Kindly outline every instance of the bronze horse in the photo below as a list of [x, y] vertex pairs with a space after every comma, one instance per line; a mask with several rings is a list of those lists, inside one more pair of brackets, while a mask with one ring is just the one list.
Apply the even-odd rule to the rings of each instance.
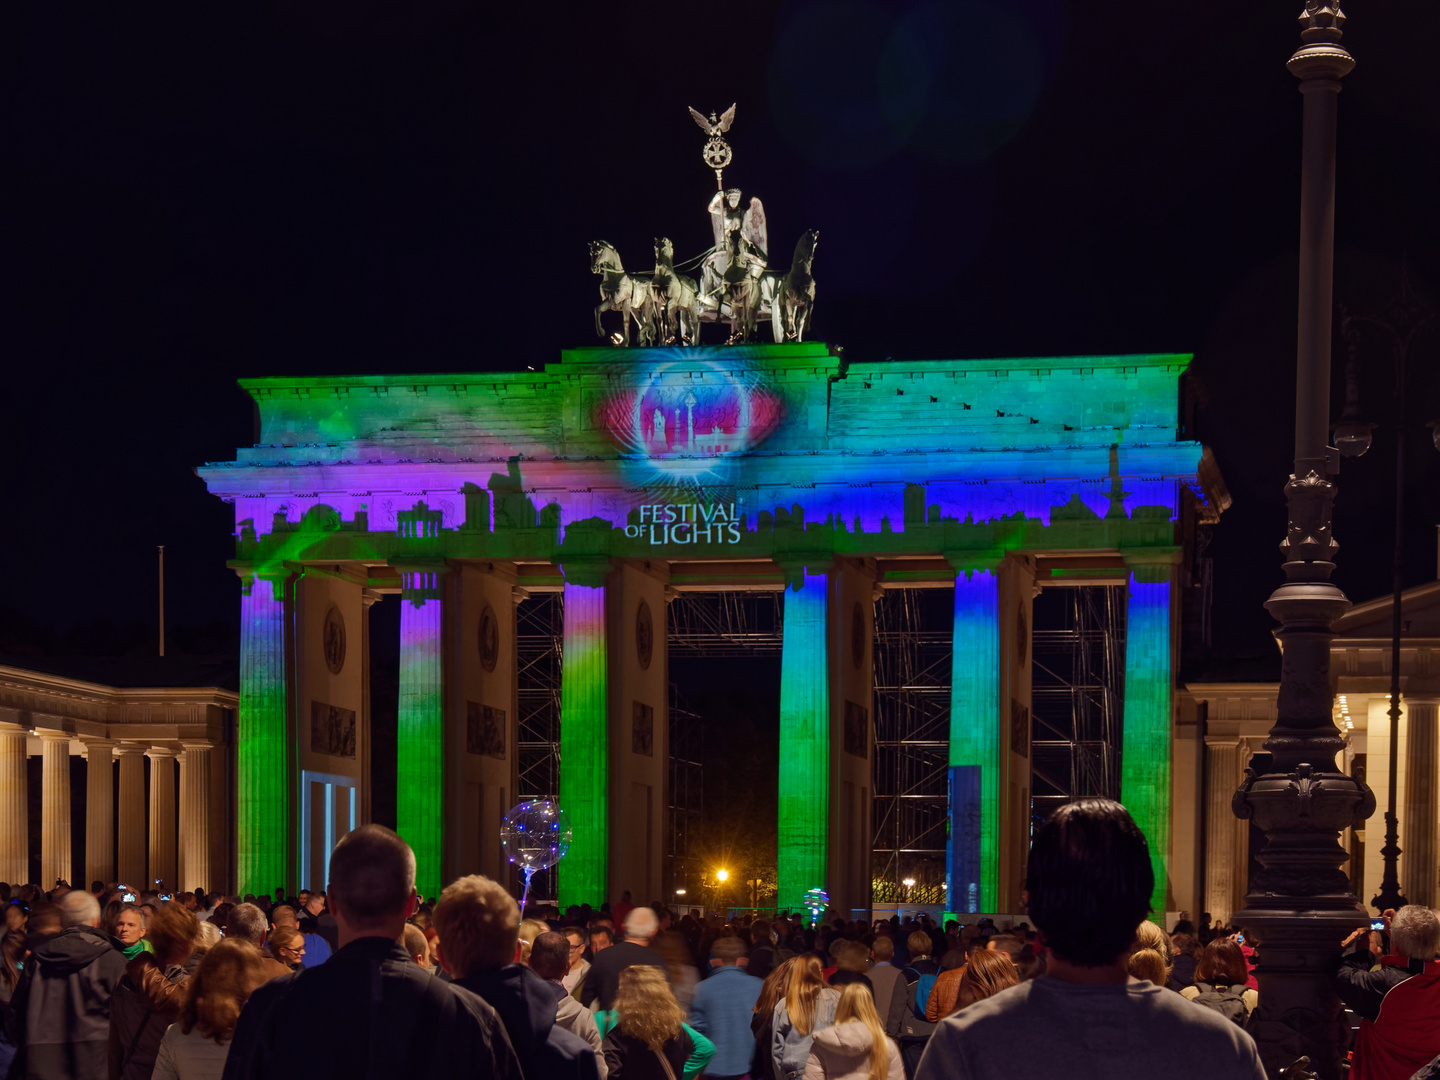
[[673, 266], [673, 245], [670, 238], [655, 238], [655, 267], [651, 283], [652, 294], [661, 315], [665, 344], [673, 344], [678, 340], [687, 346], [699, 343], [700, 307], [699, 290], [694, 280], [677, 273]]
[[804, 233], [797, 243], [790, 271], [779, 281], [776, 295], [772, 303], [771, 316], [776, 341], [787, 340], [802, 341], [811, 324], [816, 290], [816, 285], [811, 272], [819, 231], [812, 229]]
[[630, 322], [633, 318], [639, 330], [639, 343], [642, 347], [655, 344], [660, 331], [657, 305], [649, 282], [626, 273], [617, 250], [606, 241], [592, 241], [589, 246], [593, 273], [601, 276], [600, 290], [601, 302], [595, 309], [596, 336], [605, 337], [600, 315], [606, 311], [619, 311], [622, 315], [622, 332], [611, 337], [621, 339], [614, 342], [628, 347], [630, 343]]

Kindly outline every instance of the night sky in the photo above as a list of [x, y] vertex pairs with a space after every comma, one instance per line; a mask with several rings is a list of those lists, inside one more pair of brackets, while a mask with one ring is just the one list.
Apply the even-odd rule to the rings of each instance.
[[[1284, 61], [1297, 46], [1298, 1], [893, 3], [503, 5], [422, 0], [124, 5], [15, 0], [0, 8], [0, 491], [0, 540], [10, 573], [0, 607], [0, 651], [11, 653], [78, 626], [154, 624], [155, 544], [167, 544], [169, 621], [188, 628], [237, 622], [228, 507], [207, 495], [191, 468], [254, 441], [252, 407], [233, 382], [242, 375], [512, 370], [557, 360], [559, 348], [594, 343], [587, 241], [602, 237], [643, 270], [654, 236], [671, 235], [681, 258], [708, 247], [712, 175], [698, 159], [703, 139], [685, 110], [739, 106], [726, 181], [764, 199], [778, 262], [805, 228], [818, 227], [816, 334], [856, 360], [1191, 351], [1207, 400], [1193, 432], [1214, 449], [1236, 503], [1215, 533], [1217, 648], [1221, 659], [1273, 655], [1262, 600], [1277, 583], [1292, 424], [1300, 99]], [[1440, 7], [1416, 3], [1353, 6], [1345, 40], [1359, 61], [1341, 96], [1336, 300], [1378, 315], [1396, 290], [1403, 255], [1419, 294], [1434, 301], [1440, 276], [1440, 103], [1426, 50], [1440, 35]], [[1339, 582], [1358, 601], [1388, 591], [1394, 433], [1382, 427], [1373, 452], [1341, 475]], [[1435, 577], [1440, 463], [1423, 428], [1412, 436], [1407, 584]], [[1361, 395], [1370, 420], [1392, 419], [1390, 346], [1377, 332], [1362, 348]], [[1440, 416], [1436, 332], [1417, 340], [1411, 421]]]

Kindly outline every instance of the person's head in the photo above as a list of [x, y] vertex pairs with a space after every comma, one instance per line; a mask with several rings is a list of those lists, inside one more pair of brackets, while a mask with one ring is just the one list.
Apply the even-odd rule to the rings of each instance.
[[726, 191], [725, 196], [728, 206], [733, 209], [738, 207], [741, 196], [741, 191], [737, 188], [731, 188]]
[[869, 969], [868, 950], [860, 943], [846, 940], [835, 942], [831, 948], [831, 954], [839, 970], [855, 973], [863, 973]]
[[615, 1001], [615, 1010], [618, 1015], [618, 1027], [621, 1032], [640, 1040], [653, 1051], [660, 1052], [665, 1043], [679, 1035], [686, 1015], [676, 1000], [663, 970], [649, 965], [627, 967], [620, 973]]
[[737, 936], [717, 938], [712, 948], [712, 956], [719, 961], [721, 966], [734, 966], [745, 953], [745, 945], [743, 940]]
[[547, 924], [537, 919], [527, 918], [520, 923], [518, 934], [521, 962], [527, 962], [533, 941], [541, 934], [549, 930]]
[[180, 904], [172, 901], [159, 903], [147, 926], [146, 935], [154, 952], [156, 960], [163, 966], [179, 964], [189, 958], [194, 949], [199, 934], [198, 921], [193, 913]]
[[4, 929], [8, 931], [24, 930], [28, 917], [28, 906], [22, 901], [18, 899], [13, 899], [6, 905], [4, 915]]
[[963, 1008], [1018, 984], [1020, 980], [1018, 971], [1008, 952], [1001, 950], [985, 950], [972, 955], [960, 980], [957, 996], [957, 1008]]
[[1123, 806], [1106, 798], [1082, 798], [1058, 808], [1035, 833], [1027, 864], [1028, 911], [1049, 950], [1059, 959], [1080, 967], [1096, 967], [1116, 963], [1129, 953], [1138, 923], [1149, 913], [1154, 875], [1145, 838]]
[[790, 978], [798, 958], [793, 957], [783, 961], [770, 972], [764, 979], [753, 1011], [767, 1017], [771, 1015], [777, 1002], [784, 1000], [787, 992]]
[[1215, 939], [1206, 946], [1199, 959], [1194, 975], [1195, 981], [1227, 986], [1244, 986], [1248, 980], [1248, 970], [1244, 955], [1239, 944], [1232, 938]]
[[869, 1071], [869, 1080], [884, 1080], [888, 1073], [889, 1057], [889, 1041], [876, 1009], [871, 989], [862, 982], [857, 981], [844, 985], [837, 1006], [835, 1020], [836, 1025], [857, 1020], [867, 1027], [871, 1036]]
[[[690, 949], [683, 936], [678, 931], [666, 930], [656, 935], [652, 943], [652, 947], [665, 963], [673, 985], [675, 981], [684, 977], [685, 969], [694, 967], [694, 959]], [[740, 941], [733, 937], [721, 940]]]
[[431, 968], [430, 951], [430, 945], [423, 931], [419, 927], [407, 922], [404, 927], [402, 939], [405, 950], [416, 964], [427, 969]]
[[1016, 936], [1009, 934], [1001, 934], [990, 937], [986, 942], [984, 947], [986, 951], [998, 951], [1007, 954], [1013, 963], [1020, 955], [1024, 948], [1024, 943]]
[[546, 931], [535, 938], [531, 945], [529, 960], [529, 966], [541, 977], [550, 981], [559, 982], [569, 970], [571, 941], [567, 935], [551, 931]]
[[271, 955], [282, 964], [293, 970], [301, 966], [306, 952], [304, 936], [294, 927], [283, 927], [277, 926], [269, 932], [268, 945]]
[[592, 955], [609, 947], [613, 944], [613, 933], [610, 927], [602, 924], [594, 924], [589, 929], [588, 934]]
[[[414, 888], [416, 868], [415, 856], [409, 845], [391, 829], [371, 823], [363, 825], [347, 834], [336, 846], [331, 855], [327, 899], [338, 926], [341, 946], [354, 938], [375, 936], [399, 939]], [[318, 896], [312, 895], [310, 907], [314, 906]]]
[[112, 921], [112, 935], [125, 947], [133, 946], [145, 936], [144, 920], [138, 906], [131, 904], [123, 904], [115, 914]]
[[1435, 959], [1437, 951], [1440, 947], [1440, 920], [1432, 909], [1418, 905], [1406, 905], [1399, 909], [1391, 923], [1391, 943], [1395, 952], [1410, 958], [1428, 961]]
[[326, 910], [326, 894], [322, 892], [314, 892], [306, 896], [302, 903], [303, 912], [312, 917], [317, 917]]
[[584, 961], [583, 953], [587, 943], [587, 934], [583, 928], [575, 926], [567, 926], [562, 932], [567, 944], [567, 970], [574, 968]]
[[932, 941], [927, 933], [918, 930], [911, 933], [907, 939], [907, 945], [912, 961], [924, 958], [929, 956], [932, 948]]
[[222, 940], [222, 936], [218, 927], [206, 920], [197, 920], [197, 933], [195, 951], [200, 956], [206, 953]]
[[58, 904], [60, 910], [62, 927], [67, 929], [74, 926], [99, 927], [101, 918], [101, 911], [99, 903], [94, 894], [77, 890], [73, 890], [63, 895]]
[[890, 963], [894, 958], [895, 953], [894, 942], [887, 936], [877, 936], [871, 947], [871, 956], [876, 963]]
[[785, 996], [786, 1008], [792, 1027], [803, 1036], [813, 1032], [819, 994], [825, 987], [825, 983], [820, 958], [811, 952], [797, 958], [788, 981]]
[[1172, 956], [1195, 956], [1196, 944], [1193, 935], [1178, 933], [1171, 937], [1171, 948]]
[[653, 909], [646, 907], [636, 907], [626, 915], [624, 926], [626, 940], [646, 946], [655, 935], [658, 929], [658, 919]]
[[298, 919], [295, 909], [291, 906], [282, 904], [274, 907], [270, 914], [270, 921], [275, 927], [283, 926], [293, 928], [298, 928]]
[[226, 938], [245, 940], [258, 947], [265, 941], [269, 924], [263, 911], [254, 903], [243, 903], [232, 908], [228, 914], [225, 926]]
[[1132, 952], [1127, 961], [1128, 973], [1135, 978], [1162, 987], [1166, 985], [1169, 969], [1164, 957], [1155, 948], [1141, 947]]
[[225, 1044], [233, 1034], [241, 1011], [252, 992], [268, 979], [259, 951], [251, 943], [240, 940], [226, 940], [218, 943], [207, 952], [186, 984], [184, 1001], [177, 1019], [182, 1033], [188, 1034], [195, 1030], [218, 1044]]
[[512, 962], [515, 956], [520, 922], [518, 906], [505, 888], [495, 881], [480, 875], [471, 875], [456, 880], [444, 890], [434, 910], [432, 922], [439, 939], [438, 951], [442, 965], [453, 977], [462, 978], [484, 971], [499, 969]]

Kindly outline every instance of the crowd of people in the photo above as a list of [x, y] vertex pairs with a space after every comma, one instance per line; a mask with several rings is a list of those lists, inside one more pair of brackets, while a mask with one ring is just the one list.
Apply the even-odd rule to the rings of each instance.
[[[477, 1076], [521, 1080], [915, 1080], [1135, 1075], [1256, 1080], [1265, 1075], [1246, 1025], [1258, 1005], [1254, 950], [1239, 931], [1181, 922], [1171, 934], [1147, 920], [1153, 879], [1146, 841], [1122, 806], [1094, 798], [1065, 806], [1036, 831], [1027, 869], [1029, 923], [938, 926], [928, 918], [808, 923], [800, 915], [732, 920], [635, 904], [629, 894], [598, 909], [536, 906], [523, 914], [502, 884], [481, 876], [460, 877], [429, 904], [416, 895], [414, 853], [395, 832], [370, 824], [351, 832], [332, 852], [327, 892], [238, 897], [141, 893], [96, 881], [91, 890], [0, 886], [6, 920], [0, 969], [0, 1077], [25, 1080], [230, 1080]], [[1435, 1010], [1428, 1007], [1440, 923], [1429, 909], [1406, 907], [1371, 936], [1355, 935], [1337, 978], [1339, 992], [1371, 1028], [1357, 1055], [1355, 1080], [1398, 1080], [1401, 1061], [1425, 1065]]]

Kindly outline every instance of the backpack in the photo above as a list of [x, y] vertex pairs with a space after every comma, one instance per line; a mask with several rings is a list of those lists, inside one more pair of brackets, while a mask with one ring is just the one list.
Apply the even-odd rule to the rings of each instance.
[[1217, 986], [1209, 983], [1195, 982], [1195, 987], [1201, 992], [1191, 1000], [1198, 1004], [1213, 1010], [1240, 1026], [1244, 1026], [1249, 1015], [1249, 1011], [1243, 999], [1244, 986]]
[[916, 978], [910, 1003], [911, 1009], [915, 1017], [922, 1021], [926, 1021], [926, 1006], [931, 992], [938, 977], [936, 974], [922, 974], [912, 967], [906, 967], [905, 971], [914, 973]]

